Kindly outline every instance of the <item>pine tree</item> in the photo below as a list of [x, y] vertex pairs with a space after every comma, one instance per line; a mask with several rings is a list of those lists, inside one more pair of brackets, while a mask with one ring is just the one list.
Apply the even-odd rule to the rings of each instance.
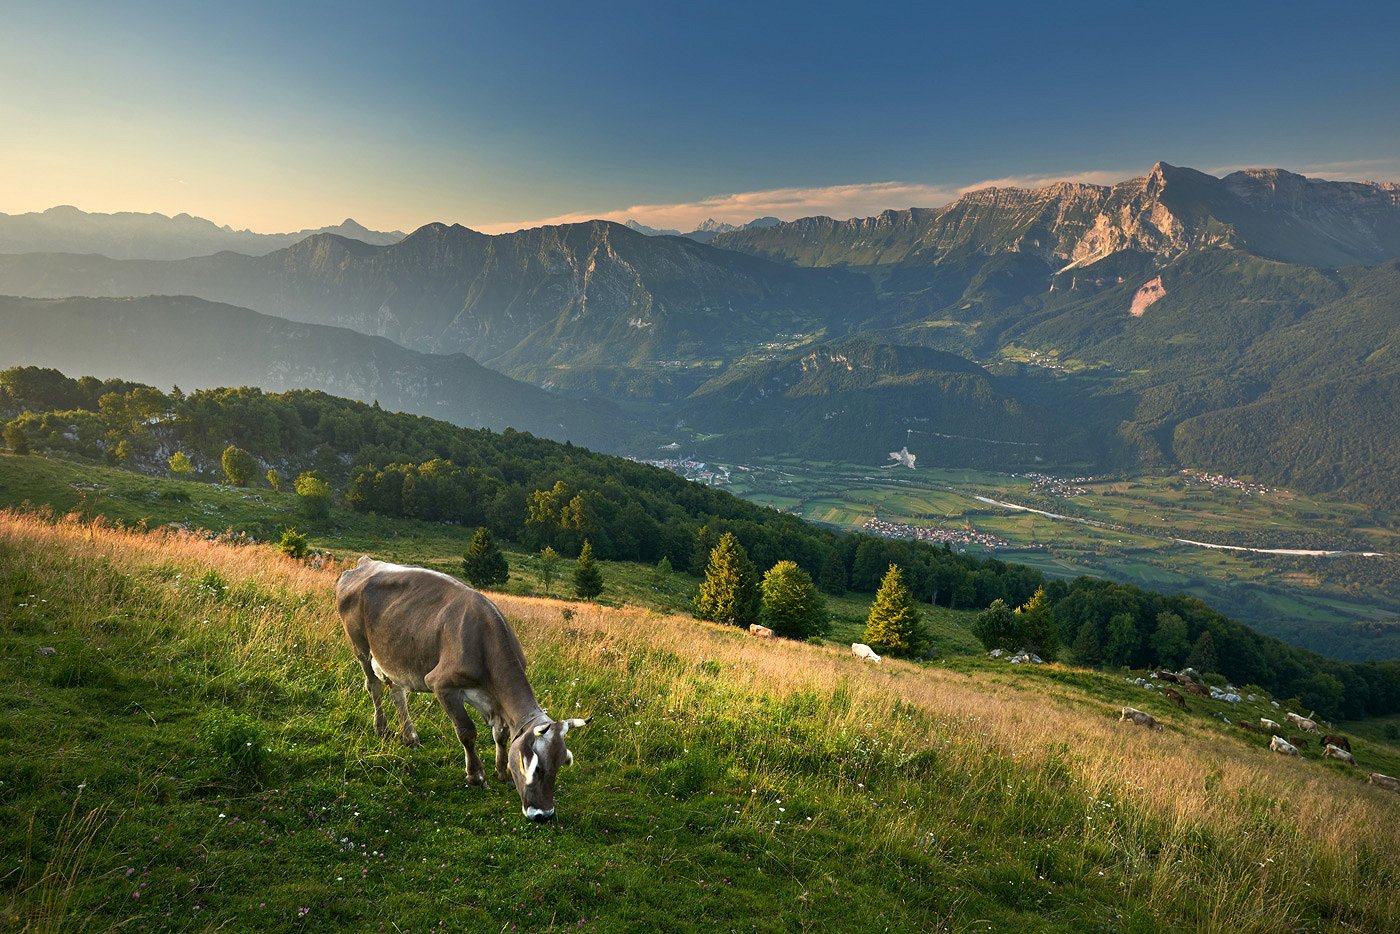
[[659, 560], [655, 568], [655, 583], [658, 587], [664, 585], [671, 577], [673, 573], [673, 567], [669, 556], [663, 555]]
[[756, 572], [745, 551], [732, 533], [725, 533], [710, 553], [705, 577], [695, 600], [695, 610], [697, 618], [746, 627], [757, 620], [759, 613], [759, 592]]
[[824, 599], [818, 592], [809, 575], [793, 561], [785, 560], [777, 563], [765, 574], [761, 584], [762, 601], [761, 622], [780, 636], [799, 639], [820, 635], [828, 628], [829, 616]]
[[1219, 667], [1218, 658], [1211, 631], [1207, 629], [1202, 632], [1192, 649], [1187, 661], [1188, 667], [1194, 668], [1203, 674], [1209, 672], [1217, 672]]
[[506, 559], [496, 544], [490, 530], [482, 526], [477, 530], [463, 556], [463, 575], [474, 587], [481, 588], [495, 587], [507, 583], [509, 576], [509, 567]]
[[1015, 611], [1018, 635], [1024, 647], [1029, 649], [1048, 661], [1054, 659], [1058, 654], [1060, 646], [1060, 636], [1053, 619], [1052, 607], [1043, 587], [1037, 589], [1031, 600]]
[[585, 539], [577, 561], [576, 567], [573, 573], [573, 586], [578, 597], [582, 599], [591, 599], [598, 596], [603, 591], [603, 580], [600, 572], [594, 560], [591, 543]]
[[1087, 667], [1095, 667], [1100, 664], [1101, 658], [1099, 639], [1096, 623], [1092, 620], [1087, 620], [1081, 627], [1072, 645], [1071, 650], [1074, 661], [1080, 665]]
[[897, 564], [891, 564], [877, 592], [868, 617], [862, 640], [878, 652], [905, 656], [917, 650], [922, 635], [919, 616], [913, 597], [904, 583], [902, 572]]

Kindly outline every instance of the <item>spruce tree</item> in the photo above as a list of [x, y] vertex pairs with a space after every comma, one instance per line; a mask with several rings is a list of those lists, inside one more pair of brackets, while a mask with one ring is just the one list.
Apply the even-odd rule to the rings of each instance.
[[496, 544], [490, 530], [485, 527], [479, 527], [464, 554], [463, 559], [463, 575], [476, 588], [494, 587], [507, 583], [509, 576], [508, 562]]
[[573, 573], [573, 586], [578, 597], [582, 599], [591, 599], [598, 596], [603, 591], [603, 580], [600, 572], [594, 560], [591, 543], [585, 539], [577, 561], [576, 567]]
[[897, 655], [908, 655], [916, 650], [921, 639], [919, 615], [913, 597], [904, 582], [902, 572], [897, 564], [891, 564], [877, 592], [868, 617], [862, 640], [878, 652]]
[[785, 560], [777, 563], [765, 574], [761, 584], [762, 601], [761, 622], [780, 636], [798, 639], [821, 635], [830, 623], [825, 601], [818, 592], [809, 575], [793, 561]]
[[756, 572], [745, 551], [732, 533], [725, 533], [710, 553], [705, 577], [695, 600], [695, 610], [697, 618], [746, 627], [757, 620], [759, 613], [759, 593]]
[[1031, 650], [1047, 661], [1054, 660], [1058, 653], [1060, 645], [1060, 637], [1053, 619], [1052, 607], [1043, 587], [1037, 589], [1031, 600], [1014, 612], [1017, 618], [1017, 631], [1024, 648]]

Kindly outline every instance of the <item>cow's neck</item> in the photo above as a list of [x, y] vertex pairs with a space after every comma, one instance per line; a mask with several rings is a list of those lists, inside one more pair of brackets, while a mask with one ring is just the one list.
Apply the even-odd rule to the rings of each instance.
[[498, 714], [508, 727], [512, 738], [539, 724], [552, 722], [550, 717], [539, 704], [529, 684], [522, 677], [520, 685], [514, 689], [498, 689], [495, 693]]

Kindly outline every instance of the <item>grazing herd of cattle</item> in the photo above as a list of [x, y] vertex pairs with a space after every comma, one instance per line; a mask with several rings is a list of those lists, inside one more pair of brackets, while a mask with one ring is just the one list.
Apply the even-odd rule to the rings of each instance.
[[[374, 728], [381, 737], [388, 733], [382, 698], [386, 686], [397, 710], [401, 737], [412, 747], [420, 742], [409, 715], [407, 692], [433, 693], [446, 713], [464, 750], [467, 784], [486, 788], [485, 768], [476, 751], [476, 725], [466, 708], [470, 704], [490, 728], [495, 744], [496, 779], [515, 783], [524, 816], [533, 821], [548, 821], [555, 816], [554, 786], [560, 769], [574, 760], [564, 740], [570, 731], [586, 725], [590, 719], [553, 720], [539, 704], [525, 672], [526, 660], [516, 635], [493, 602], [455, 578], [435, 571], [386, 563], [362, 556], [356, 565], [342, 574], [336, 584], [336, 605], [374, 706]], [[1282, 725], [1262, 717], [1259, 726], [1244, 721], [1236, 724], [1250, 731], [1271, 733], [1270, 750], [1298, 757], [1306, 736], [1281, 737]], [[1209, 688], [1190, 677], [1160, 670], [1155, 677], [1181, 686], [1164, 691], [1169, 701], [1186, 709], [1185, 693], [1210, 696]], [[1343, 735], [1321, 735], [1323, 755], [1356, 766], [1350, 743]], [[1160, 732], [1164, 729], [1151, 714], [1125, 705], [1119, 718]], [[1290, 712], [1285, 719], [1305, 734], [1322, 734], [1316, 721]], [[1400, 780], [1372, 772], [1371, 783], [1400, 793]], [[880, 657], [866, 645], [852, 644], [853, 655], [879, 663]]]
[[[1291, 725], [1305, 734], [1317, 735], [1323, 758], [1332, 758], [1354, 767], [1357, 763], [1348, 738], [1338, 734], [1323, 734], [1317, 721], [1289, 711], [1284, 719]], [[1286, 738], [1278, 734], [1284, 731], [1284, 726], [1272, 719], [1261, 717], [1257, 725], [1247, 720], [1236, 721], [1234, 725], [1251, 732], [1270, 735], [1269, 749], [1282, 755], [1301, 757], [1301, 749], [1311, 744], [1308, 735], [1290, 735]], [[1157, 679], [1177, 684], [1188, 693], [1211, 696], [1210, 688], [1188, 676], [1168, 671], [1157, 671], [1154, 675]], [[1122, 706], [1119, 721], [1126, 721], [1157, 731], [1163, 731], [1164, 727], [1152, 715], [1130, 706]], [[1380, 773], [1370, 773], [1369, 783], [1400, 793], [1400, 780]], [[1182, 691], [1169, 687], [1164, 690], [1164, 697], [1184, 710], [1188, 707]]]

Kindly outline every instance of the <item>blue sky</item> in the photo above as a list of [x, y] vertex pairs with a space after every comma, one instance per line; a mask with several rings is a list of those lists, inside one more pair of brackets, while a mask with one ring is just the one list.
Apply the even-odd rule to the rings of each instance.
[[89, 210], [185, 211], [256, 230], [299, 229], [353, 217], [373, 227], [409, 229], [436, 219], [495, 231], [547, 219], [636, 216], [649, 223], [683, 227], [710, 214], [734, 221], [763, 213], [861, 215], [886, 207], [939, 204], [987, 180], [1034, 182], [1067, 176], [1103, 181], [1142, 173], [1159, 159], [1209, 170], [1271, 164], [1331, 177], [1400, 179], [1400, 4], [1085, 4], [563, 3], [83, 2], [7, 3], [0, 58], [0, 211], [14, 213], [68, 202]]

